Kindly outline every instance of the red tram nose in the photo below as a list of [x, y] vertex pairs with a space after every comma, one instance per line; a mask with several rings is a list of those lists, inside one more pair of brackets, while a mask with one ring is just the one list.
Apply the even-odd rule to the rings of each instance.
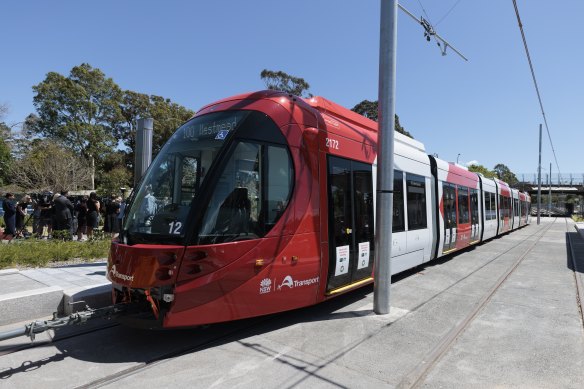
[[132, 289], [145, 289], [173, 285], [176, 281], [179, 265], [184, 253], [184, 246], [174, 246], [138, 245], [130, 246], [117, 243], [112, 243], [108, 260], [107, 277], [112, 283]]

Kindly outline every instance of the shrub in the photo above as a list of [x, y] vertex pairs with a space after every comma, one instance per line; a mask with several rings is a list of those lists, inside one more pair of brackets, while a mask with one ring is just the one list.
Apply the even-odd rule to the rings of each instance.
[[40, 267], [47, 266], [50, 262], [59, 261], [68, 261], [76, 259], [87, 260], [105, 258], [107, 257], [110, 245], [110, 240], [96, 240], [84, 242], [71, 241], [54, 239], [45, 241], [31, 238], [26, 240], [13, 240], [10, 244], [0, 244], [0, 269], [14, 267]]

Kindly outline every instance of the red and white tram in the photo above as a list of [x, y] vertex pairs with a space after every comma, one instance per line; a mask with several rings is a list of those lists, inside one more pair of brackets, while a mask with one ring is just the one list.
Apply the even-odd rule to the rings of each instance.
[[[321, 97], [306, 100], [276, 91], [263, 91], [231, 97], [206, 106], [176, 131], [155, 159], [129, 201], [120, 238], [112, 244], [108, 262], [108, 278], [113, 282], [114, 303], [137, 301], [149, 308], [125, 320], [149, 327], [179, 327], [234, 320], [278, 312], [315, 304], [373, 281], [375, 184], [377, 147], [377, 123]], [[488, 239], [528, 223], [529, 196], [512, 190], [503, 181], [486, 179], [461, 167], [427, 155], [422, 143], [396, 133], [392, 260], [392, 272], [397, 273]]]

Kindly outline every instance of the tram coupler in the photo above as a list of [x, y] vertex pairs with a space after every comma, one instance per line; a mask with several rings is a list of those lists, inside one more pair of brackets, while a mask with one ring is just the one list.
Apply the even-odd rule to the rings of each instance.
[[129, 311], [135, 307], [135, 304], [125, 303], [121, 303], [101, 308], [93, 309], [86, 305], [86, 310], [76, 312], [68, 316], [58, 317], [57, 312], [53, 313], [53, 318], [49, 320], [37, 320], [30, 323], [21, 328], [0, 333], [0, 341], [22, 336], [28, 336], [33, 342], [37, 334], [53, 329], [69, 326], [83, 324], [90, 320], [99, 318], [112, 319]]

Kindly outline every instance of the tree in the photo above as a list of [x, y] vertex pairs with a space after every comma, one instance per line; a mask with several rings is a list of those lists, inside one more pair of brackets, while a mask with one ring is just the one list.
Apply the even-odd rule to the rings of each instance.
[[[378, 102], [376, 101], [363, 100], [352, 108], [351, 110], [364, 116], [374, 121], [378, 122]], [[395, 129], [396, 131], [413, 139], [414, 137], [406, 130], [401, 126], [398, 115], [395, 115]]]
[[310, 85], [302, 78], [292, 76], [282, 71], [275, 71], [264, 69], [260, 74], [261, 79], [263, 80], [267, 88], [271, 90], [277, 90], [293, 94], [294, 95], [304, 97], [312, 97], [312, 95], [309, 91]]
[[8, 112], [9, 110], [9, 107], [7, 103], [0, 103], [0, 119], [1, 121]]
[[122, 101], [122, 91], [111, 78], [106, 78], [102, 71], [85, 63], [71, 69], [68, 78], [55, 72], [48, 73], [44, 81], [32, 87], [35, 94], [33, 101], [39, 115], [38, 130], [42, 135], [60, 142], [83, 157], [89, 162], [95, 161], [99, 164], [101, 156], [114, 149], [117, 144], [113, 130], [121, 119], [120, 105]]
[[496, 173], [483, 166], [483, 165], [474, 164], [467, 167], [470, 172], [481, 173], [484, 177], [488, 178], [492, 178], [496, 177]]
[[194, 115], [194, 111], [173, 102], [169, 99], [154, 95], [150, 96], [132, 91], [124, 91], [121, 110], [123, 121], [116, 129], [116, 136], [126, 148], [126, 152], [125, 165], [132, 170], [134, 162], [134, 156], [137, 122], [139, 118], [151, 117], [154, 119], [153, 148], [153, 154], [157, 153], [178, 127]]
[[91, 169], [86, 160], [80, 157], [73, 152], [53, 141], [42, 140], [38, 139], [33, 141], [27, 153], [22, 159], [15, 160], [10, 169], [12, 183], [26, 189], [59, 191], [67, 189], [87, 189], [91, 184]]
[[108, 174], [104, 176], [103, 180], [101, 181], [99, 189], [99, 193], [105, 196], [108, 196], [112, 194], [120, 195], [120, 188], [127, 188], [131, 187], [131, 179], [132, 175], [130, 171], [123, 166], [117, 166], [112, 169], [108, 171]]
[[518, 183], [518, 180], [515, 174], [505, 165], [501, 163], [498, 163], [500, 164], [495, 165], [494, 169], [493, 169], [498, 179], [504, 181], [510, 185], [514, 185]]
[[0, 125], [0, 187], [9, 184], [11, 180], [10, 179], [9, 168], [11, 164], [12, 159], [10, 146], [7, 140], [10, 136], [10, 128], [3, 121]]

